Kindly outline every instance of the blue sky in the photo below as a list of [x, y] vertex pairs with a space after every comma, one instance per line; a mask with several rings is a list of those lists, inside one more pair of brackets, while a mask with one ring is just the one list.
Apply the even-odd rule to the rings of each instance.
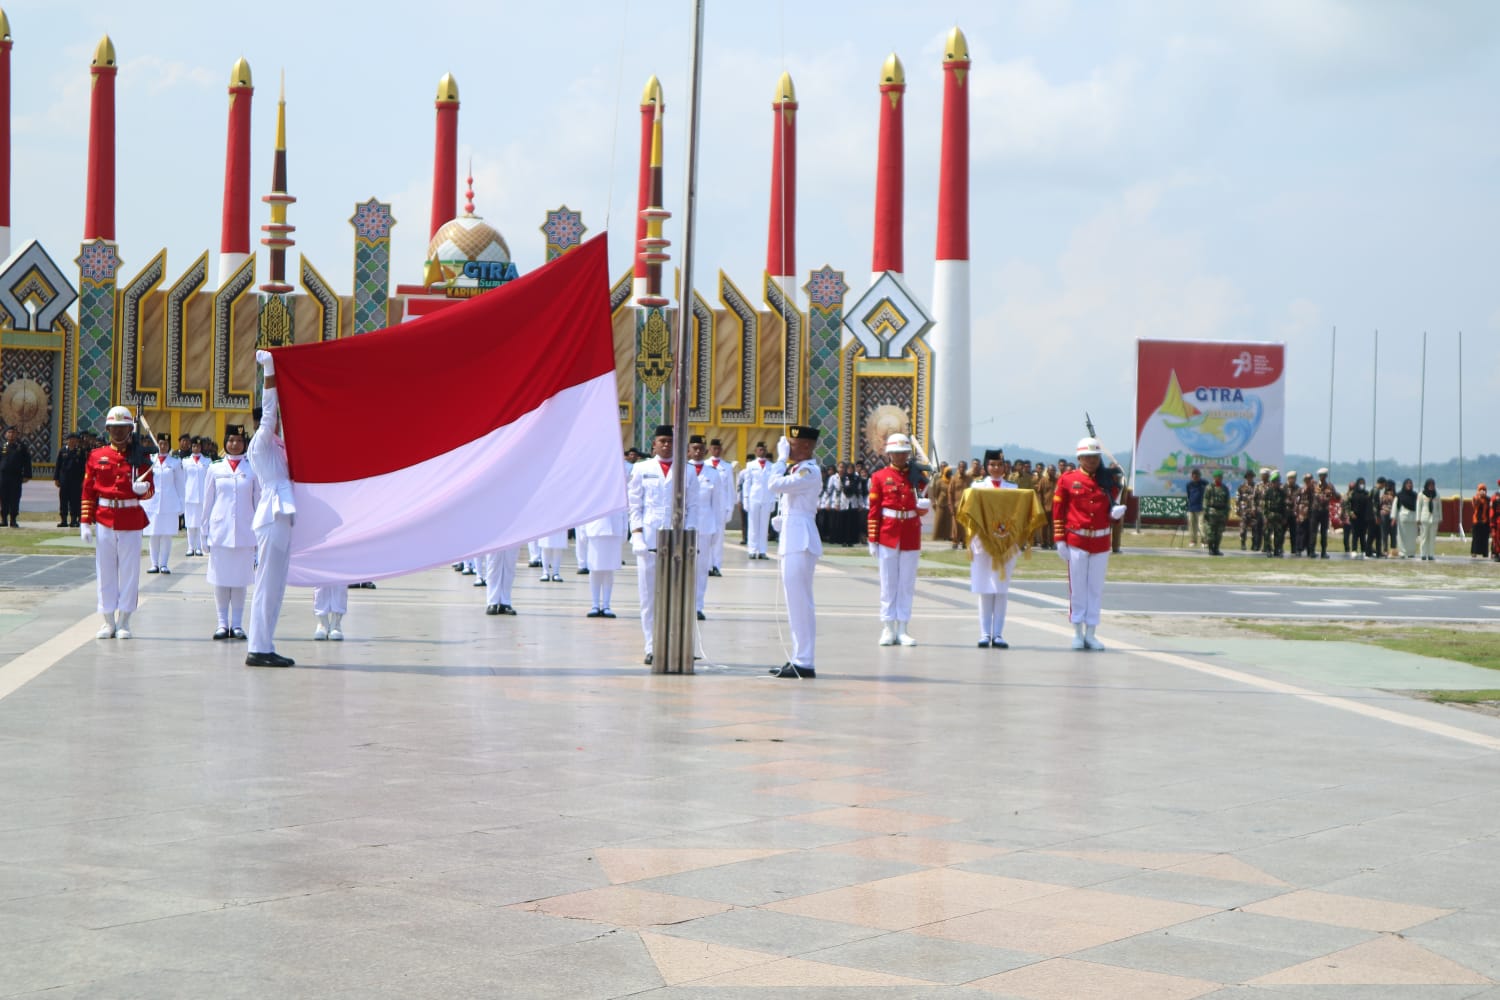
[[[1271, 339], [1289, 344], [1287, 450], [1322, 455], [1328, 441], [1330, 329], [1339, 327], [1332, 451], [1345, 460], [1370, 454], [1372, 409], [1379, 455], [1417, 458], [1422, 331], [1428, 331], [1424, 456], [1441, 459], [1458, 453], [1458, 331], [1463, 330], [1464, 452], [1500, 452], [1500, 283], [1494, 277], [1500, 142], [1493, 105], [1500, 86], [1500, 5], [1482, 1], [1268, 0], [1237, 6], [1176, 0], [1123, 4], [1056, 0], [708, 4], [697, 285], [711, 300], [717, 270], [753, 288], [764, 265], [773, 88], [783, 68], [792, 74], [800, 97], [798, 270], [833, 264], [861, 289], [870, 268], [878, 71], [892, 49], [908, 70], [906, 274], [923, 297], [931, 285], [943, 38], [955, 23], [965, 29], [973, 57], [974, 439], [1064, 449], [1081, 433], [1081, 410], [1089, 408], [1111, 446], [1129, 447], [1136, 338]], [[331, 282], [348, 289], [354, 203], [374, 195], [394, 202], [397, 279], [417, 280], [426, 241], [436, 81], [450, 71], [461, 85], [460, 157], [473, 156], [480, 213], [505, 234], [523, 272], [541, 262], [543, 212], [565, 202], [597, 233], [610, 222], [615, 273], [626, 268], [634, 198], [638, 95], [650, 73], [662, 78], [667, 102], [666, 200], [681, 223], [689, 3], [654, 0], [430, 8], [409, 4], [326, 5], [265, 0], [246, 18], [211, 3], [5, 2], [13, 31], [13, 244], [38, 237], [59, 261], [75, 258], [82, 228], [90, 55], [107, 32], [120, 54], [118, 237], [129, 274], [165, 245], [174, 275], [218, 243], [229, 67], [243, 54], [255, 73], [254, 189], [268, 189], [278, 71], [286, 69], [291, 192], [298, 247]], [[1372, 330], [1380, 329], [1380, 372], [1371, 365]]]

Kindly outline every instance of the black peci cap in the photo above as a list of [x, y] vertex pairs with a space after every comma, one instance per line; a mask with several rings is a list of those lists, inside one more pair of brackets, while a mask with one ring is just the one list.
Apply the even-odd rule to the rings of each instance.
[[804, 439], [816, 441], [819, 436], [820, 431], [816, 428], [804, 425], [792, 425], [788, 428], [787, 437], [794, 439]]
[[708, 442], [710, 446], [722, 446], [721, 439], [713, 438]]
[[991, 461], [1004, 461], [1003, 450], [997, 449], [987, 449], [984, 453], [984, 462], [987, 463]]
[[654, 433], [654, 437], [674, 437], [674, 429], [673, 425], [663, 424], [656, 427]]
[[694, 434], [689, 436], [689, 444], [704, 444], [704, 437], [698, 434]]

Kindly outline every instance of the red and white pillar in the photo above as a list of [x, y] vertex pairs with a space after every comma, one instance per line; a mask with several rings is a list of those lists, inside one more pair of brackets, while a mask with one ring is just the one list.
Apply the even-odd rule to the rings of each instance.
[[247, 61], [241, 57], [233, 66], [228, 90], [229, 104], [218, 282], [221, 288], [251, 255], [250, 213], [251, 201], [251, 109], [253, 90], [251, 71]]
[[903, 274], [904, 148], [904, 132], [903, 127], [905, 80], [904, 69], [897, 55], [893, 52], [882, 67], [880, 87], [880, 120], [878, 141], [874, 243], [872, 259], [872, 285], [885, 270]]
[[639, 304], [640, 299], [652, 297], [648, 289], [649, 265], [642, 253], [643, 241], [648, 238], [648, 221], [645, 213], [652, 205], [653, 182], [652, 163], [653, 134], [658, 106], [664, 112], [662, 89], [657, 77], [653, 74], [648, 80], [643, 91], [640, 107], [640, 148], [638, 178], [638, 200], [636, 216], [636, 233], [633, 245], [632, 274], [632, 300]]
[[964, 34], [955, 27], [946, 40], [944, 63], [944, 94], [933, 306], [934, 325], [927, 338], [934, 354], [933, 425], [934, 450], [944, 460], [955, 461], [972, 457], [969, 202], [969, 52]]
[[780, 77], [772, 106], [774, 119], [770, 207], [766, 272], [781, 289], [789, 302], [795, 302], [797, 286], [796, 273], [796, 113], [798, 106], [792, 79], [785, 71]]
[[459, 103], [459, 91], [455, 80], [451, 74], [445, 74], [440, 80], [435, 101], [436, 115], [436, 133], [429, 237], [435, 236], [440, 227], [457, 217], [457, 135]]
[[115, 242], [115, 168], [116, 148], [115, 85], [117, 70], [116, 52], [107, 34], [98, 45], [91, 67], [91, 91], [84, 240], [102, 239]]
[[11, 60], [12, 40], [9, 23], [4, 11], [0, 9], [0, 261], [8, 258], [11, 251], [10, 229], [11, 225], [11, 118], [10, 114]]

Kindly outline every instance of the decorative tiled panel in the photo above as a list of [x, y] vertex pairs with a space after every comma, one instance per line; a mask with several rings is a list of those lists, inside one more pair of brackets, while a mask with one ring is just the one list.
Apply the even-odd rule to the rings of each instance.
[[106, 241], [98, 240], [83, 244], [78, 262], [81, 270], [76, 378], [77, 425], [101, 432], [107, 411], [114, 402], [114, 346], [116, 326], [116, 273], [120, 262], [114, 246]]
[[391, 273], [390, 232], [396, 221], [391, 214], [391, 205], [372, 198], [357, 205], [355, 214], [350, 220], [356, 231], [354, 254], [354, 333], [365, 333], [388, 326], [387, 313]]
[[844, 297], [849, 288], [842, 272], [826, 266], [811, 273], [809, 283], [804, 287], [808, 295], [807, 410], [805, 422], [820, 429], [826, 435], [833, 435], [832, 454], [846, 455], [839, 418], [839, 389], [840, 343], [842, 338]]

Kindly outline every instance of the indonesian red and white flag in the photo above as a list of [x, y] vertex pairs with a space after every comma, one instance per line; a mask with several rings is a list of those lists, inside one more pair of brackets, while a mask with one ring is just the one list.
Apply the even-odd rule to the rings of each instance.
[[289, 584], [308, 586], [374, 580], [450, 563], [472, 555], [508, 547], [621, 510], [625, 500], [605, 239], [601, 235], [512, 283], [403, 325], [341, 340], [283, 347], [275, 350], [275, 374], [296, 510], [292, 534]]

